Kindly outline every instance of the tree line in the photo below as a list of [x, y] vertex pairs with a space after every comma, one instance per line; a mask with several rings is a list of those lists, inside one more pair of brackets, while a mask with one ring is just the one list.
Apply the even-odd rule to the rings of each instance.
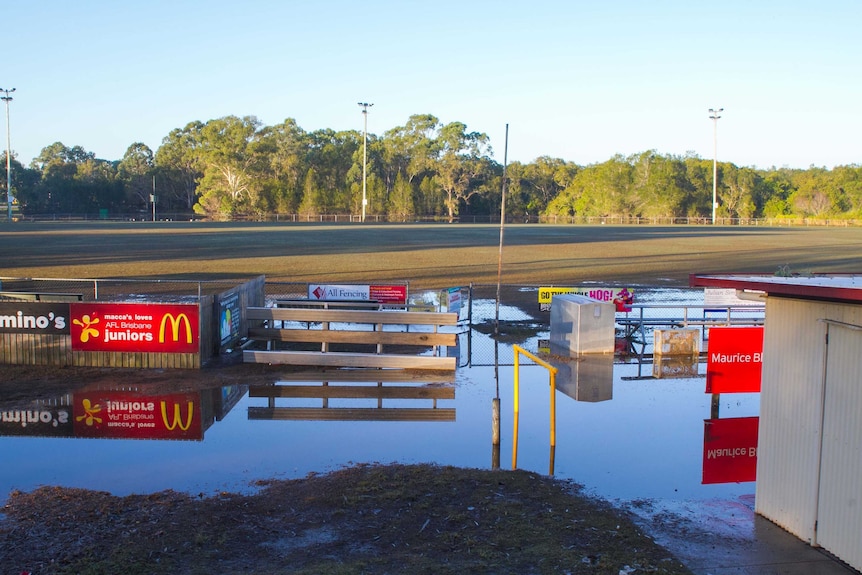
[[[363, 158], [367, 156], [365, 183], [366, 212], [393, 221], [435, 218], [451, 221], [466, 215], [499, 216], [504, 167], [493, 159], [489, 138], [485, 133], [471, 132], [463, 122], [441, 123], [433, 114], [411, 116], [405, 124], [377, 136], [363, 132], [324, 129], [306, 132], [292, 119], [267, 127], [254, 117], [229, 116], [204, 122], [195, 121], [169, 132], [155, 152], [143, 143], [131, 143], [121, 160], [103, 160], [79, 146], [68, 147], [59, 142], [46, 146], [27, 168], [12, 157], [12, 192], [23, 215], [70, 213], [132, 214], [147, 211], [155, 195], [159, 210], [222, 219], [288, 214], [306, 216], [361, 213], [363, 197]], [[683, 156], [665, 155], [652, 150], [584, 166], [544, 155], [529, 163], [514, 162], [506, 166], [506, 214], [530, 217], [544, 216], [711, 217], [713, 205], [713, 161], [690, 153]], [[859, 218], [862, 214], [862, 166], [757, 169], [718, 162], [716, 215], [723, 218], [790, 217]]]

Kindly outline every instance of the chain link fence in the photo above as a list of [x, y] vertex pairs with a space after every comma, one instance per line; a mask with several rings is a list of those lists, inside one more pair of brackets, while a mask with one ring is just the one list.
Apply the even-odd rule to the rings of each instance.
[[[686, 325], [700, 329], [702, 340], [706, 341], [709, 325], [717, 325], [725, 318], [730, 319], [731, 309], [725, 306], [710, 307], [704, 302], [704, 289], [630, 285], [594, 284], [565, 286], [546, 284], [471, 284], [464, 286], [426, 286], [408, 285], [408, 309], [446, 311], [447, 295], [452, 288], [460, 288], [458, 346], [447, 352], [457, 356], [459, 365], [511, 365], [513, 359], [509, 347], [514, 343], [532, 351], [541, 351], [550, 337], [550, 298], [540, 293], [547, 288], [577, 288], [600, 294], [626, 292], [633, 295], [628, 311], [617, 311], [617, 361], [641, 360], [652, 353], [652, 331], [666, 322], [667, 327]], [[0, 277], [0, 301], [11, 298], [11, 292], [34, 294], [61, 294], [71, 300], [96, 301], [187, 302], [205, 295], [225, 292], [243, 280], [124, 279], [20, 278]], [[274, 305], [277, 300], [299, 300], [308, 298], [308, 282], [267, 282], [265, 286], [266, 305]], [[734, 311], [734, 323], [753, 325], [763, 321], [763, 307], [752, 306]]]
[[168, 303], [193, 301], [204, 295], [209, 295], [224, 292], [249, 279], [213, 280], [154, 279], [91, 279], [69, 278], [24, 278], [0, 277], [0, 300], [21, 300], [24, 293], [36, 302], [44, 296], [62, 296], [66, 301], [145, 302], [164, 302]]

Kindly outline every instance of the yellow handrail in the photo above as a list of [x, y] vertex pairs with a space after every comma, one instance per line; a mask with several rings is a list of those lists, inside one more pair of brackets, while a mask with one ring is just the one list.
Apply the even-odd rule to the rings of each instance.
[[513, 345], [514, 355], [514, 367], [513, 432], [512, 470], [517, 468], [518, 429], [519, 421], [519, 397], [520, 393], [519, 372], [519, 356], [523, 354], [537, 364], [549, 370], [550, 392], [550, 451], [549, 476], [554, 474], [554, 455], [556, 440], [556, 411], [555, 407], [556, 375], [558, 369], [534, 354], [517, 345]]

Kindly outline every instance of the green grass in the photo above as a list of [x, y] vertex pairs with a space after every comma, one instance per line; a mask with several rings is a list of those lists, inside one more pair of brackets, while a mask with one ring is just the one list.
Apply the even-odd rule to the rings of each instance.
[[[0, 224], [1, 276], [67, 278], [150, 278], [227, 279], [263, 274], [270, 280], [308, 282], [408, 281], [420, 288], [497, 282], [500, 230], [497, 225], [449, 225], [445, 224], [377, 225], [355, 224], [333, 225], [177, 222], [83, 223], [56, 222]], [[862, 228], [791, 228], [680, 226], [588, 226], [508, 225], [504, 232], [502, 282], [509, 284], [619, 282], [637, 285], [686, 286], [690, 273], [741, 272], [774, 273], [780, 269], [814, 273], [862, 271]]]

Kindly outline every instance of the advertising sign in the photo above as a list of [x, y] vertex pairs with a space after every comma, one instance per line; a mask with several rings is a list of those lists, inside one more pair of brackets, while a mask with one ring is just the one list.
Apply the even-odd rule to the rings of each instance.
[[406, 305], [407, 299], [407, 285], [386, 285], [308, 284], [308, 298], [317, 301], [356, 301], [375, 302], [389, 304]]
[[37, 303], [15, 302], [0, 302], [0, 333], [62, 334], [70, 334], [69, 321], [69, 303]]
[[705, 392], [714, 394], [729, 393], [747, 393], [760, 391], [763, 348], [763, 327], [712, 327], [709, 331], [706, 383]]
[[704, 289], [704, 302], [705, 306], [722, 306], [745, 307], [762, 307], [765, 305], [764, 301], [758, 301], [750, 299], [742, 299], [738, 297], [736, 288], [712, 288], [708, 287]]
[[456, 313], [460, 312], [461, 306], [461, 287], [453, 287], [444, 291], [447, 311], [452, 313]]
[[200, 440], [203, 436], [200, 393], [187, 393], [147, 396], [132, 393], [108, 390], [74, 393], [73, 422], [76, 437], [128, 439], [171, 439]]
[[634, 300], [634, 290], [629, 288], [603, 287], [540, 287], [538, 293], [538, 301], [542, 311], [550, 311], [552, 299], [553, 295], [562, 294], [574, 294], [584, 296], [603, 302], [610, 302], [614, 303], [618, 312], [631, 311], [631, 306]]
[[0, 406], [0, 435], [19, 436], [68, 437], [73, 435], [71, 412], [71, 405], [52, 405], [47, 403], [43, 405], [33, 405], [21, 408], [7, 409]]
[[177, 353], [195, 353], [199, 351], [199, 307], [194, 304], [88, 303], [70, 303], [72, 349], [78, 351]]
[[220, 345], [224, 346], [239, 337], [240, 323], [240, 315], [239, 294], [235, 292], [225, 296], [219, 300]]
[[713, 419], [704, 421], [704, 439], [702, 484], [710, 484], [756, 481], [757, 448], [759, 421], [758, 417], [739, 418]]

